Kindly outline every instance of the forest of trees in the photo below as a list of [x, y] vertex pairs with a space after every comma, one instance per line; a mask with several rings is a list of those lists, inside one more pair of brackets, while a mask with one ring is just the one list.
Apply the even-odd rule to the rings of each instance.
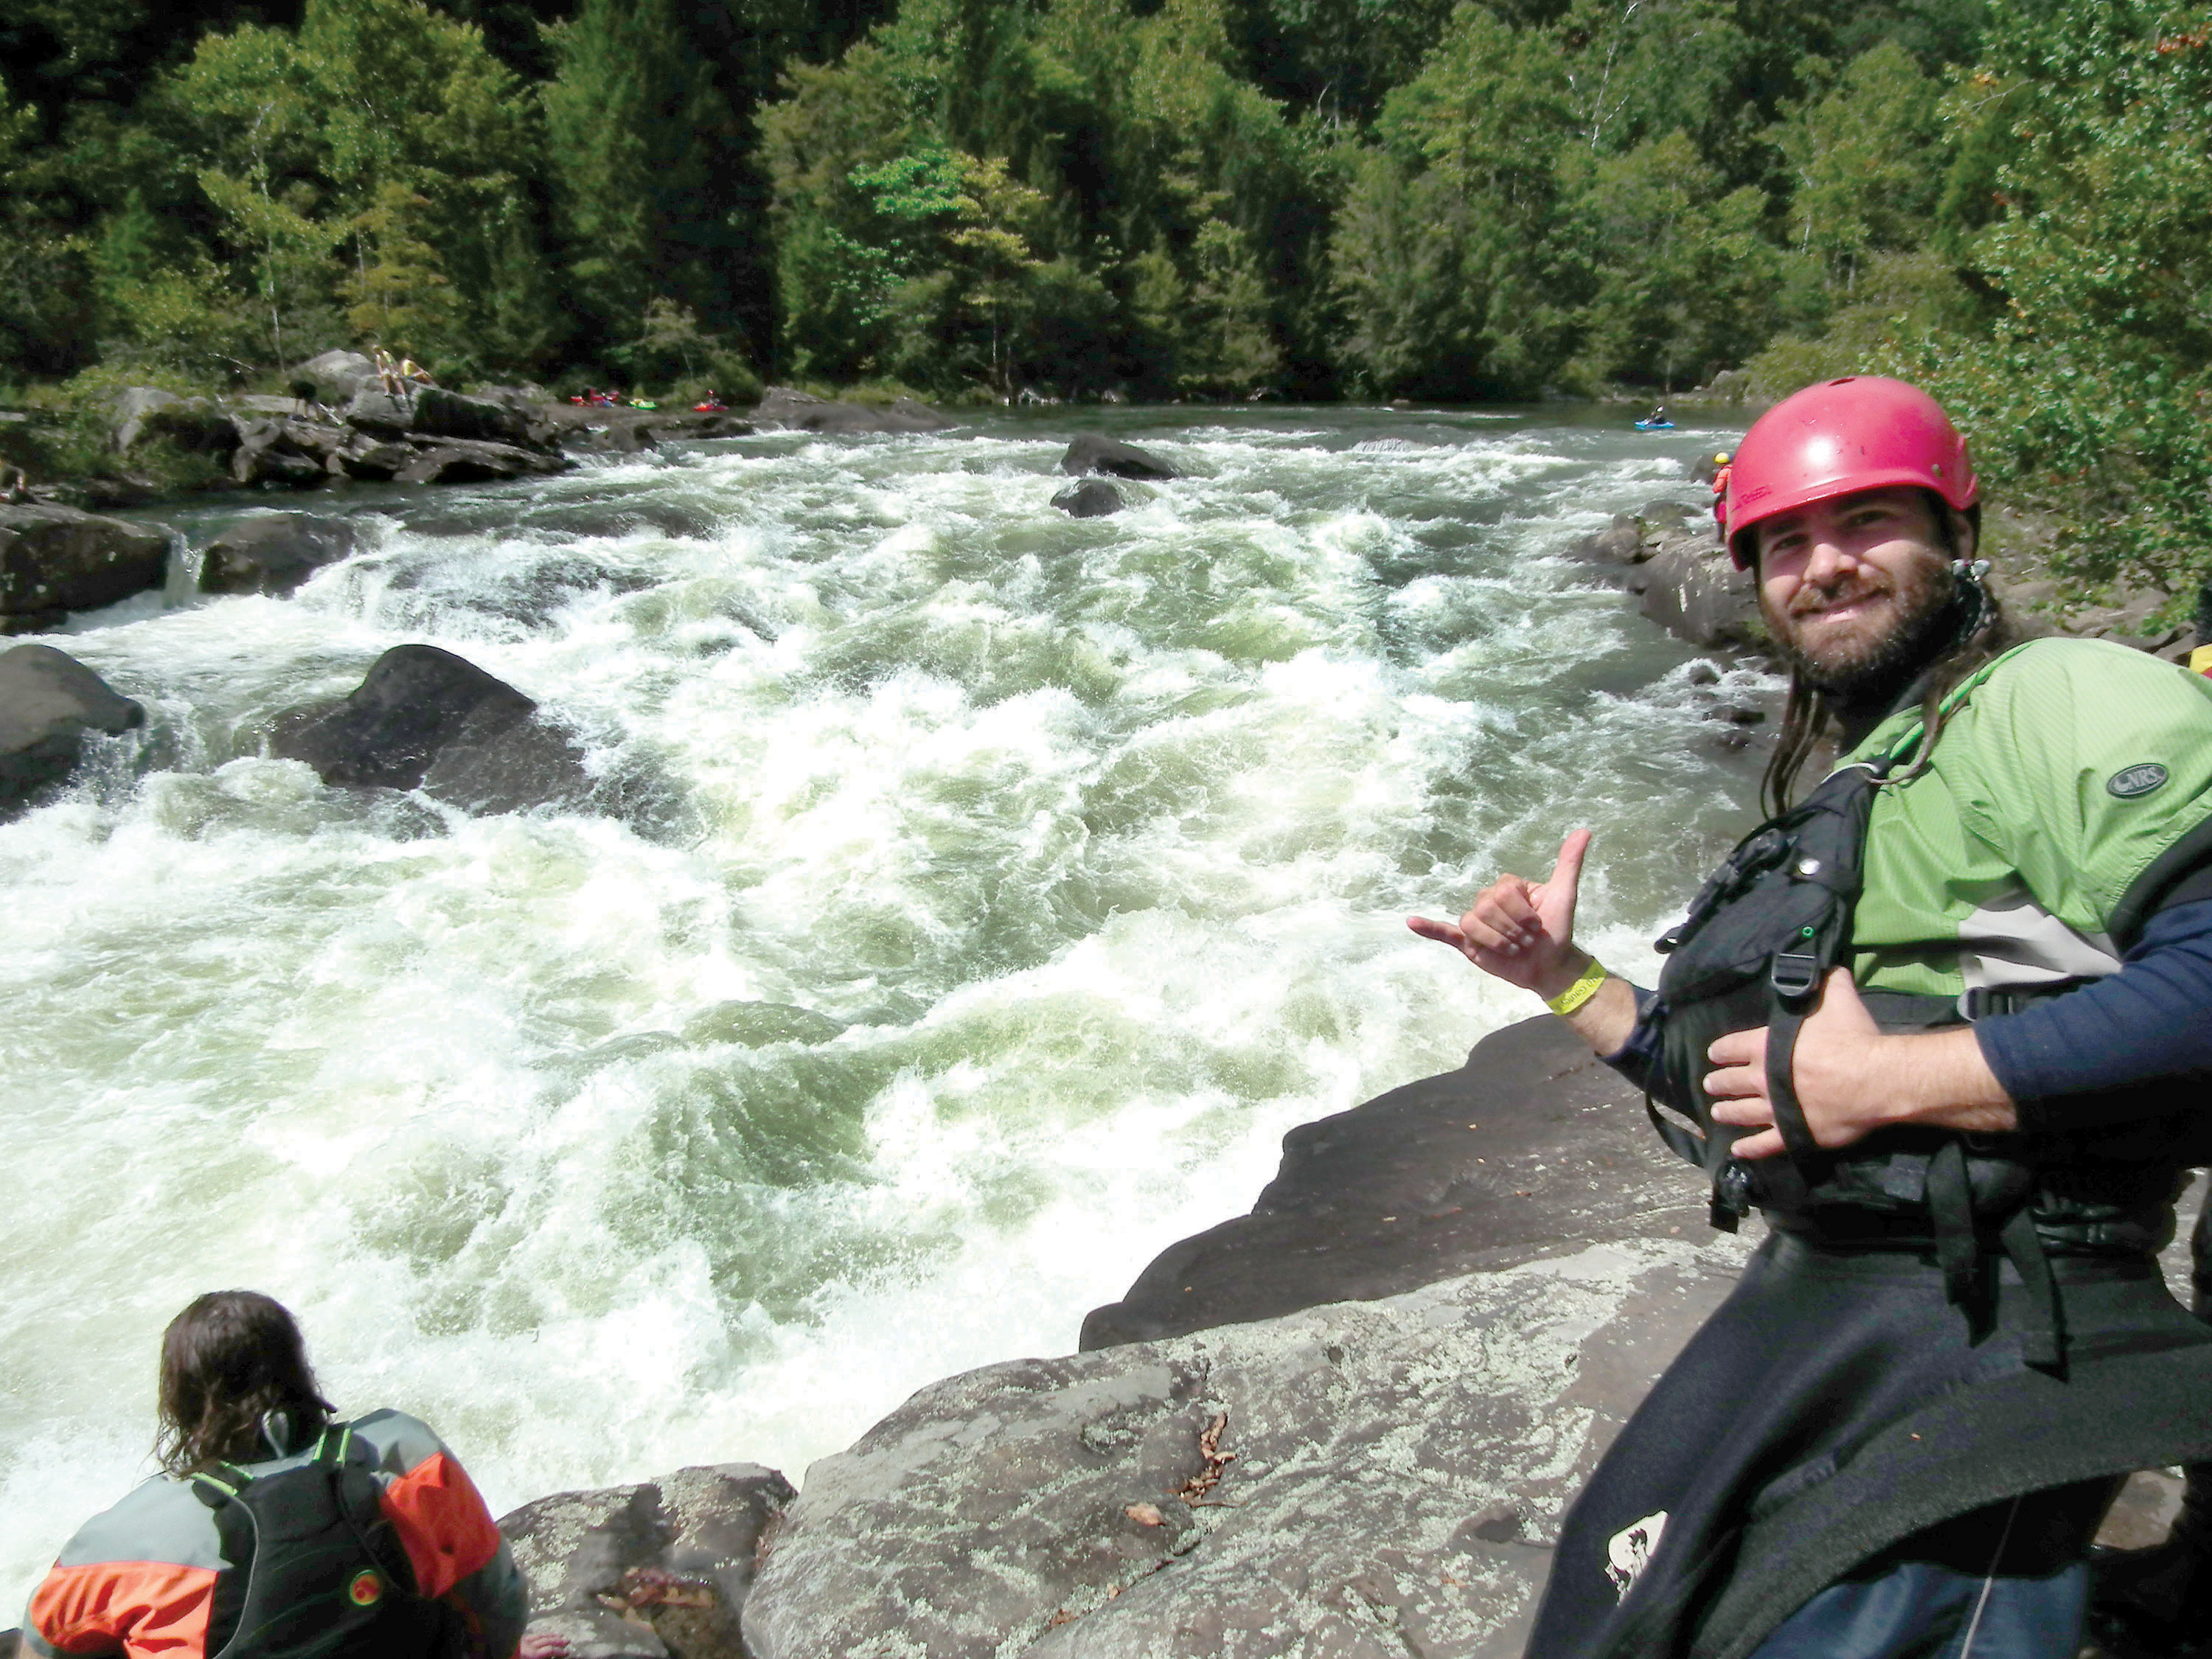
[[910, 389], [927, 397], [1375, 398], [1475, 401], [1688, 387], [1735, 367], [1770, 394], [1825, 373], [1884, 368], [1927, 381], [1981, 434], [1989, 470], [2065, 520], [2071, 574], [2178, 581], [2212, 546], [2212, 11], [2138, 0], [0, 0], [0, 381], [264, 383], [328, 346], [380, 342], [470, 377], [746, 390], [763, 378]]

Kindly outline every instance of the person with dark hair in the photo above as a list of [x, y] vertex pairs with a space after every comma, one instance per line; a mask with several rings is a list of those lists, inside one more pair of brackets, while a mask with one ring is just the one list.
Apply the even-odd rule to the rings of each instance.
[[253, 1291], [228, 1291], [200, 1296], [172, 1321], [163, 1336], [157, 1400], [156, 1475], [79, 1529], [33, 1596], [22, 1626], [24, 1654], [259, 1659], [311, 1652], [325, 1659], [551, 1659], [567, 1649], [561, 1638], [523, 1638], [527, 1591], [495, 1525], [462, 1466], [422, 1422], [390, 1409], [343, 1423], [316, 1383], [296, 1322], [278, 1302]]
[[[2090, 1540], [2129, 1471], [2212, 1459], [2212, 1330], [2174, 1302], [2158, 1268], [2187, 1169], [2212, 1157], [2212, 682], [2118, 645], [2066, 638], [2015, 642], [1983, 581], [1978, 488], [1965, 441], [1932, 398], [1899, 381], [1857, 376], [1806, 388], [1762, 416], [1734, 453], [1725, 537], [1792, 676], [1782, 733], [1765, 782], [1770, 817], [1740, 844], [1658, 945], [1666, 964], [1652, 991], [1607, 973], [1573, 939], [1587, 830], [1567, 836], [1548, 879], [1498, 878], [1455, 923], [1409, 920], [1491, 974], [1538, 994], [1610, 1063], [1680, 1115], [1650, 1115], [1665, 1143], [1705, 1173], [1717, 1227], [1759, 1208], [1770, 1228], [1735, 1292], [1687, 1344], [1608, 1450], [1565, 1519], [1528, 1651], [1532, 1659], [2075, 1659], [2086, 1619]], [[1802, 793], [1799, 775], [1831, 737], [1840, 764]]]

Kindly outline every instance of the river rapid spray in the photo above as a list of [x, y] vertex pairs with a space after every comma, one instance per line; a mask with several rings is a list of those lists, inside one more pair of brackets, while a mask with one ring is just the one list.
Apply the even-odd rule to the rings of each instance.
[[[12, 1210], [0, 1257], [0, 1596], [31, 1585], [72, 1526], [144, 1474], [160, 1328], [194, 1293], [248, 1284], [291, 1304], [342, 1409], [399, 1404], [449, 1437], [497, 1510], [542, 1492], [747, 1458], [801, 1474], [930, 1379], [1006, 1357], [1072, 1350], [1079, 1322], [1168, 1243], [1249, 1206], [1290, 1127], [1461, 1061], [1469, 1043], [1532, 1006], [1402, 927], [1408, 909], [1446, 915], [1500, 866], [1541, 873], [1571, 823], [1596, 830], [1583, 932], [1610, 963], [1649, 975], [1648, 940], [1751, 815], [1753, 765], [1708, 742], [1682, 648], [1548, 550], [1662, 494], [1693, 501], [1680, 459], [1698, 445], [1503, 414], [1139, 410], [1085, 421], [1152, 447], [1188, 473], [1109, 519], [1073, 521], [1049, 507], [1067, 422], [998, 417], [946, 435], [834, 441], [769, 434], [473, 495], [380, 494], [366, 550], [286, 600], [140, 601], [78, 623], [60, 643], [149, 707], [149, 731], [108, 744], [70, 795], [0, 830], [0, 985]], [[535, 696], [605, 771], [664, 781], [659, 805], [635, 821], [552, 812], [476, 818], [413, 795], [356, 796], [260, 753], [259, 727], [286, 706], [347, 692], [384, 648], [419, 640], [454, 650]]]

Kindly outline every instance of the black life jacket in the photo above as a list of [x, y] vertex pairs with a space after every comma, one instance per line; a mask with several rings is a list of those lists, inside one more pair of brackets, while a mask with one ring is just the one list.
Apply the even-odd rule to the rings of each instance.
[[[1656, 943], [1667, 959], [1648, 1019], [1658, 1029], [1657, 1091], [1694, 1119], [1694, 1131], [1646, 1107], [1663, 1140], [1711, 1178], [1712, 1224], [1729, 1231], [1755, 1205], [1775, 1226], [1841, 1243], [1932, 1251], [1943, 1271], [1948, 1294], [1980, 1329], [1987, 1325], [1985, 1257], [2000, 1249], [2018, 1268], [2039, 1316], [2026, 1347], [2029, 1364], [2063, 1364], [2063, 1326], [2050, 1256], [2150, 1255], [2168, 1241], [2183, 1166], [2204, 1159], [2179, 1143], [2171, 1117], [2135, 1117], [2110, 1131], [2062, 1135], [1972, 1134], [1927, 1127], [1887, 1128], [1833, 1152], [1814, 1142], [1791, 1083], [1795, 1042], [1830, 969], [1848, 958], [1874, 796], [1899, 759], [1920, 740], [1916, 730], [1886, 757], [1840, 768], [1801, 803], [1747, 836], [1698, 895], [1686, 920]], [[1766, 1082], [1785, 1154], [1753, 1162], [1735, 1158], [1730, 1148], [1747, 1131], [1711, 1121], [1708, 1046], [1724, 1034], [1766, 1026]], [[1885, 1030], [1935, 1030], [2077, 987], [2065, 984], [1955, 1000], [1863, 990], [1860, 994]]]
[[381, 1513], [380, 1485], [368, 1468], [347, 1462], [351, 1429], [342, 1425], [325, 1431], [309, 1462], [263, 1475], [227, 1464], [191, 1477], [195, 1492], [213, 1511], [226, 1566], [217, 1574], [205, 1646], [211, 1659], [445, 1659], [461, 1651], [459, 1620], [447, 1609], [418, 1595], [406, 1551]]

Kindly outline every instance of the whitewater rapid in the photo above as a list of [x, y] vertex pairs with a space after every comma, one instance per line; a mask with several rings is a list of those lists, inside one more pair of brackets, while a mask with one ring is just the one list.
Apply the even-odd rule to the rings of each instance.
[[[498, 1511], [533, 1495], [736, 1460], [802, 1474], [930, 1379], [1004, 1358], [1071, 1351], [1080, 1321], [1168, 1243], [1249, 1207], [1291, 1127], [1459, 1062], [1474, 1040], [1534, 1007], [1404, 929], [1408, 910], [1449, 915], [1502, 866], [1541, 873], [1567, 827], [1596, 830], [1583, 932], [1610, 964], [1649, 975], [1649, 940], [1750, 814], [1753, 764], [1714, 743], [1692, 659], [1557, 550], [1655, 496], [1695, 501], [1686, 462], [1719, 434], [1649, 437], [1514, 415], [1173, 410], [1093, 417], [1186, 471], [1110, 519], [1074, 521], [1049, 507], [1072, 419], [996, 417], [940, 435], [833, 440], [766, 434], [471, 493], [357, 492], [313, 507], [360, 515], [363, 546], [289, 599], [191, 599], [189, 577], [52, 638], [149, 708], [148, 731], [106, 744], [69, 793], [0, 830], [0, 1050], [12, 1195], [0, 1259], [0, 1600], [27, 1591], [73, 1526], [147, 1473], [159, 1331], [194, 1293], [240, 1284], [274, 1293], [300, 1314], [328, 1392], [349, 1413], [392, 1403], [425, 1417], [453, 1443]], [[625, 819], [555, 811], [476, 817], [413, 794], [355, 795], [263, 753], [266, 725], [286, 708], [348, 692], [385, 648], [436, 643], [514, 684], [648, 804]], [[242, 509], [168, 514], [190, 546]], [[1747, 697], [1771, 684], [1730, 668], [1718, 690]]]

